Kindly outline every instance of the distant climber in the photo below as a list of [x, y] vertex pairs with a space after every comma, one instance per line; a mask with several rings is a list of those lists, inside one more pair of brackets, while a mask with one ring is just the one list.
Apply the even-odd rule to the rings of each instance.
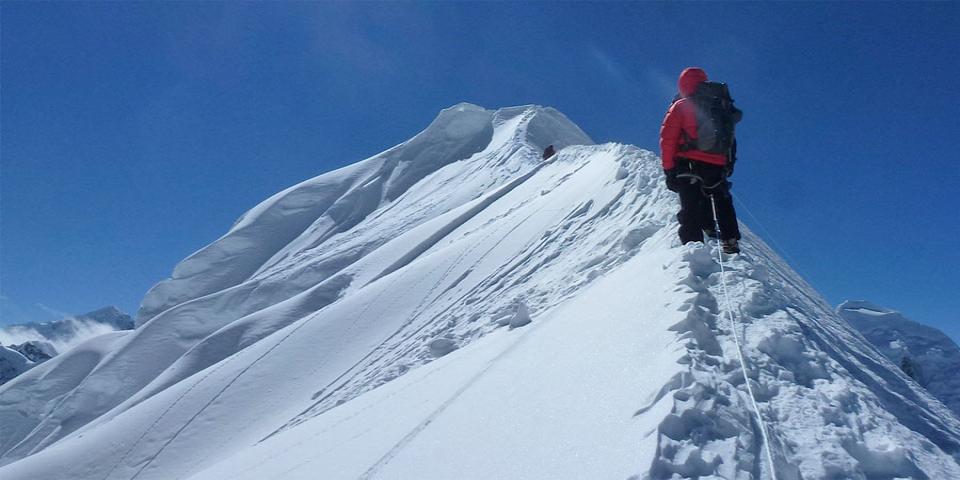
[[547, 146], [543, 152], [542, 157], [543, 160], [546, 160], [553, 156], [556, 153], [553, 145], [552, 144]]
[[735, 107], [725, 84], [707, 81], [707, 75], [701, 68], [689, 67], [681, 73], [678, 81], [679, 93], [674, 99], [664, 119], [660, 132], [660, 143], [662, 162], [668, 189], [679, 194], [681, 207], [677, 217], [680, 224], [679, 235], [683, 243], [703, 241], [705, 234], [713, 238], [717, 237], [711, 200], [715, 201], [717, 218], [719, 224], [722, 247], [725, 253], [738, 253], [740, 234], [727, 178], [732, 174], [736, 156], [736, 142], [733, 125], [742, 118], [742, 112]]

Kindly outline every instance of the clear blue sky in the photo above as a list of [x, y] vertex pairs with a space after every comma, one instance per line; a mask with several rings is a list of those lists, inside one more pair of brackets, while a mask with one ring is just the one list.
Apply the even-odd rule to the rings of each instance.
[[[146, 289], [169, 274], [177, 261], [224, 233], [241, 213], [276, 191], [317, 174], [367, 157], [415, 135], [444, 107], [466, 100], [489, 108], [534, 103], [558, 107], [598, 141], [624, 142], [655, 150], [659, 125], [681, 68], [697, 64], [730, 86], [746, 117], [737, 132], [741, 143], [735, 190], [769, 233], [800, 271], [834, 304], [846, 298], [867, 298], [959, 336], [960, 155], [958, 151], [960, 8], [957, 3], [592, 3], [260, 3], [158, 2], [112, 3], [2, 3], [0, 190], [0, 322], [42, 320], [112, 304], [133, 312]], [[753, 228], [758, 222], [741, 211], [741, 218]]]

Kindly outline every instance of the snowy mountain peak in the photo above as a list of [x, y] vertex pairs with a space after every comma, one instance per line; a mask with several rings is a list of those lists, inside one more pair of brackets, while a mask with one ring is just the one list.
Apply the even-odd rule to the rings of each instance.
[[[933, 343], [945, 345], [956, 345], [951, 339], [938, 329], [916, 322], [904, 316], [901, 312], [882, 307], [864, 300], [847, 300], [840, 304], [836, 310], [838, 314], [862, 332], [869, 332], [875, 329], [885, 330], [898, 338], [891, 338], [891, 342], [909, 336], [921, 338]], [[896, 347], [909, 352], [909, 346], [903, 342]]]
[[88, 313], [81, 315], [82, 317], [105, 323], [109, 323], [121, 327], [127, 327], [117, 329], [124, 329], [129, 328], [129, 315], [120, 310], [118, 307], [110, 305]]
[[[596, 144], [567, 118], [550, 107], [527, 106], [490, 110], [462, 103], [443, 111], [422, 133], [380, 154], [292, 186], [251, 209], [223, 236], [186, 259], [144, 297], [136, 330], [98, 337], [0, 386], [0, 475], [5, 479], [49, 478], [158, 479], [603, 478], [659, 479], [694, 478], [763, 479], [789, 479], [960, 478], [960, 420], [869, 345], [815, 292], [758, 238], [744, 228], [743, 253], [717, 264], [714, 246], [678, 244], [675, 195], [664, 187], [660, 162], [654, 154], [629, 145]], [[544, 162], [541, 150], [552, 143], [558, 153]]]
[[593, 140], [574, 123], [562, 113], [553, 108], [536, 105], [527, 105], [523, 106], [502, 108], [494, 112], [493, 122], [496, 127], [516, 119], [518, 125], [517, 130], [523, 141], [535, 149], [542, 152], [548, 145], [553, 145], [558, 150], [571, 145], [594, 145]]
[[873, 318], [879, 319], [885, 317], [889, 319], [894, 318], [905, 318], [900, 312], [886, 308], [865, 300], [846, 300], [837, 307], [837, 313], [848, 313], [862, 319]]
[[[531, 105], [490, 111], [468, 103], [461, 103], [441, 111], [428, 127], [411, 139], [370, 158], [295, 185], [271, 197], [241, 216], [227, 234], [176, 265], [171, 278], [156, 285], [143, 299], [135, 321], [139, 326], [171, 307], [241, 283], [265, 268], [274, 266], [291, 251], [305, 247], [315, 247], [353, 228], [375, 211], [395, 201], [415, 184], [453, 163], [470, 161], [467, 165], [471, 176], [483, 171], [490, 175], [484, 182], [455, 195], [461, 202], [463, 195], [477, 196], [485, 188], [539, 163], [542, 150], [551, 143], [558, 149], [573, 145], [592, 145], [593, 141], [565, 116], [554, 108]], [[272, 233], [269, 241], [262, 240], [263, 231]]]
[[894, 311], [879, 306], [871, 302], [864, 300], [846, 300], [837, 307], [838, 311], [860, 311], [866, 314], [886, 315], [884, 314], [894, 313]]
[[960, 378], [957, 374], [960, 369], [960, 347], [950, 338], [938, 329], [913, 321], [898, 312], [862, 300], [847, 300], [837, 307], [838, 314], [853, 326], [882, 353], [905, 373], [939, 399], [957, 415], [960, 416]]

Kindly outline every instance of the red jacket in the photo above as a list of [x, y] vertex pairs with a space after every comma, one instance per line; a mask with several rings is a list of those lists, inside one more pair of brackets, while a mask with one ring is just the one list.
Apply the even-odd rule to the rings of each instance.
[[689, 139], [697, 139], [696, 109], [691, 97], [701, 83], [707, 81], [707, 75], [701, 68], [691, 67], [684, 70], [679, 77], [678, 85], [681, 98], [672, 104], [664, 118], [660, 132], [660, 141], [661, 157], [664, 170], [669, 170], [675, 167], [675, 161], [678, 156], [711, 164], [723, 166], [727, 163], [727, 155], [704, 152], [699, 150], [687, 150], [680, 153], [680, 147], [685, 140], [681, 132], [685, 132]]

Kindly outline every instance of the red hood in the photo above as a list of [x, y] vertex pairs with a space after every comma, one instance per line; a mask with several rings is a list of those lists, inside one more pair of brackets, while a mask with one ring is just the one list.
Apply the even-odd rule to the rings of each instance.
[[679, 77], [678, 84], [679, 92], [682, 97], [688, 97], [693, 95], [699, 85], [707, 80], [707, 76], [704, 70], [698, 67], [690, 67], [683, 70]]

